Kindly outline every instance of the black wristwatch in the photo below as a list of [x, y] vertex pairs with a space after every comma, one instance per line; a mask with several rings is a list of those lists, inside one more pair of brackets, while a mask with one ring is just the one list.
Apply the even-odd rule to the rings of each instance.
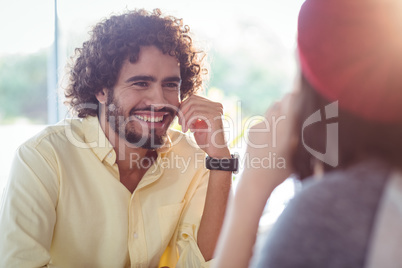
[[239, 162], [238, 155], [236, 154], [231, 154], [232, 158], [228, 158], [218, 159], [207, 156], [205, 161], [206, 167], [207, 169], [212, 170], [230, 171], [234, 173], [235, 175], [238, 171], [239, 167]]

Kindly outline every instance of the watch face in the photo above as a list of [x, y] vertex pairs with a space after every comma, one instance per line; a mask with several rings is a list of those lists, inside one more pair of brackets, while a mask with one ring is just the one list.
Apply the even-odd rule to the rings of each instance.
[[237, 172], [238, 170], [238, 159], [237, 155], [232, 155], [232, 158], [228, 159], [229, 158], [219, 159], [212, 158], [208, 156], [206, 158], [206, 168], [210, 170], [217, 170], [226, 171]]

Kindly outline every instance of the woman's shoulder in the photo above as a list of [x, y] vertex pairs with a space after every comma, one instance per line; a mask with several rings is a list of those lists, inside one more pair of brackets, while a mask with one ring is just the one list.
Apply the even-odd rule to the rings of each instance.
[[307, 179], [304, 183], [303, 189], [293, 198], [277, 221], [266, 240], [263, 251], [266, 256], [260, 260], [264, 265], [260, 267], [362, 267], [366, 256], [366, 250], [371, 235], [377, 209], [387, 181], [392, 168], [381, 161], [370, 161], [359, 163], [348, 168], [327, 173], [321, 179], [311, 178]]
[[338, 169], [325, 173], [321, 178], [313, 177], [306, 179], [303, 183], [303, 187], [298, 197], [299, 198], [307, 201], [310, 199], [325, 201], [325, 200], [329, 201], [333, 199], [375, 199], [379, 197], [393, 169], [389, 164], [377, 159], [369, 159], [350, 166], [344, 169]]

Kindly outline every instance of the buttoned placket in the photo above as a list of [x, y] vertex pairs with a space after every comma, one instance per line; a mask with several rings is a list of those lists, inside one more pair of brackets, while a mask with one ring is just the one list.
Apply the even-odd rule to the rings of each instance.
[[159, 158], [164, 156], [159, 156], [155, 162], [150, 168], [138, 185], [136, 190], [133, 193], [130, 200], [129, 209], [129, 235], [128, 244], [130, 258], [132, 263], [131, 267], [139, 268], [143, 268], [147, 267], [148, 261], [147, 241], [145, 236], [144, 221], [142, 213], [143, 208], [141, 202], [141, 189], [148, 185], [153, 183], [159, 179], [162, 175], [163, 171], [160, 167], [161, 158]]
[[129, 246], [128, 244], [131, 263], [132, 263], [131, 267], [140, 268], [146, 267], [148, 258], [148, 255], [145, 238], [146, 240], [145, 233], [143, 223], [143, 218], [141, 208], [141, 203], [137, 189], [132, 195], [130, 200], [129, 211], [129, 240], [128, 238]]

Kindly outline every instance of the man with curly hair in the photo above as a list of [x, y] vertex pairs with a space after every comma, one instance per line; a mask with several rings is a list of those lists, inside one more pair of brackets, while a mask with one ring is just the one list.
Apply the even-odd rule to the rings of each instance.
[[[183, 267], [208, 267], [220, 232], [231, 184], [232, 159], [223, 134], [222, 105], [193, 94], [202, 87], [203, 75], [207, 72], [203, 66], [204, 54], [196, 49], [189, 34], [189, 28], [176, 18], [162, 15], [158, 9], [151, 12], [136, 10], [113, 16], [101, 22], [94, 27], [89, 40], [78, 49], [70, 69], [69, 83], [65, 91], [67, 102], [78, 118], [65, 120], [54, 126], [49, 127], [22, 145], [17, 152], [0, 212], [0, 251], [1, 267]], [[183, 132], [194, 131], [194, 139], [183, 133], [169, 128], [176, 115]], [[206, 153], [211, 164], [206, 170], [204, 161]]]

